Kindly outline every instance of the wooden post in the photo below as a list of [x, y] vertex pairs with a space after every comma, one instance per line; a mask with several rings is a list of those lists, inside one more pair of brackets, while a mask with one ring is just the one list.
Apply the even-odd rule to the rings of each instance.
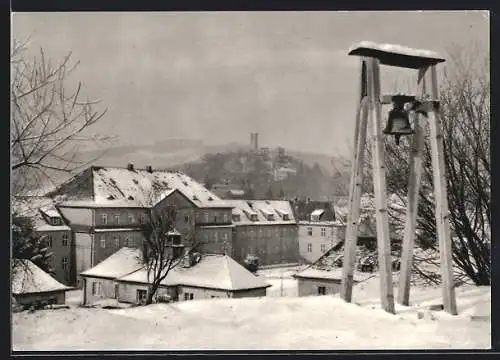
[[[443, 139], [441, 127], [441, 120], [439, 114], [439, 110], [434, 107], [433, 111], [429, 111], [429, 121], [431, 144], [435, 199], [435, 209], [438, 234], [440, 257], [442, 288], [444, 307], [445, 311], [453, 315], [457, 315], [457, 310], [453, 277], [452, 244], [448, 214], [447, 187], [445, 175], [445, 164]], [[437, 101], [439, 97], [438, 90], [436, 69], [435, 65], [430, 67], [431, 91], [431, 97], [433, 101]]]
[[363, 171], [364, 155], [366, 143], [367, 123], [368, 113], [367, 109], [368, 101], [365, 91], [367, 85], [366, 80], [366, 60], [361, 60], [361, 78], [360, 101], [357, 111], [354, 140], [355, 140], [351, 169], [351, 174], [349, 198], [349, 209], [344, 247], [343, 275], [342, 280], [341, 297], [347, 302], [352, 302], [352, 296], [353, 276], [355, 265], [355, 258], [357, 241], [359, 212], [360, 207], [361, 189], [363, 177]]
[[[398, 302], [403, 305], [409, 306], [410, 284], [414, 245], [420, 186], [422, 169], [422, 154], [424, 146], [424, 132], [422, 127], [419, 122], [420, 115], [413, 111], [409, 114], [413, 117], [415, 134], [413, 136], [409, 161], [409, 167], [410, 171], [408, 187], [405, 233], [402, 248], [401, 265], [398, 296]], [[419, 93], [424, 97], [425, 93], [425, 74], [428, 68], [419, 69], [418, 82]]]
[[371, 58], [368, 62], [368, 75], [370, 110], [370, 115], [372, 122], [373, 156], [373, 164], [374, 184], [376, 204], [376, 221], [378, 253], [380, 277], [381, 301], [382, 306], [385, 311], [391, 313], [395, 313], [392, 277], [392, 264], [389, 231], [386, 190], [385, 166], [384, 161], [384, 142], [382, 130], [382, 119], [380, 97], [380, 61], [375, 58]]

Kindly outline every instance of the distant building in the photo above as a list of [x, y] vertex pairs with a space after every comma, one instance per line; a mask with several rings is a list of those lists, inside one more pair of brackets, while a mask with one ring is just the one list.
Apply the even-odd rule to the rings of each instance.
[[[256, 276], [226, 255], [217, 255], [203, 254], [196, 260], [186, 265], [183, 261], [176, 267], [172, 269], [161, 284], [157, 294], [159, 299], [169, 299], [169, 301], [183, 301], [216, 298], [228, 298], [259, 297], [266, 296], [266, 288], [270, 286], [260, 277]], [[84, 304], [91, 304], [97, 301], [110, 298], [115, 299], [120, 302], [133, 303], [140, 303], [146, 298], [148, 286], [147, 272], [141, 261], [141, 252], [137, 249], [123, 248], [102, 262], [81, 274], [84, 279]]]
[[281, 181], [286, 180], [289, 176], [293, 176], [297, 174], [297, 170], [293, 168], [283, 166], [276, 169], [275, 169], [273, 174], [274, 176], [274, 180], [277, 181]]
[[252, 132], [250, 135], [250, 140], [251, 150], [256, 151], [258, 151], [259, 147], [258, 142], [258, 136], [259, 134], [257, 132], [255, 133]]
[[345, 224], [337, 220], [332, 203], [326, 202], [306, 200], [298, 201], [294, 202], [295, 211], [299, 220], [299, 247], [300, 255], [303, 261], [310, 263], [319, 259], [323, 254], [345, 238]]
[[40, 304], [65, 304], [65, 292], [72, 288], [62, 284], [29, 260], [12, 259], [16, 263], [12, 276], [12, 294], [17, 304], [24, 306], [30, 306]]

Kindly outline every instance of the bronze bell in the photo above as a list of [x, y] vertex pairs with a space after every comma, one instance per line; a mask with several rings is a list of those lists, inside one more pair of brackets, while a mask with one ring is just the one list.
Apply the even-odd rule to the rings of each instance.
[[393, 107], [389, 113], [387, 126], [382, 133], [395, 136], [396, 144], [399, 145], [399, 141], [401, 136], [406, 135], [410, 135], [414, 133], [414, 130], [411, 128], [409, 120], [408, 113], [404, 108], [404, 104], [407, 99], [407, 96], [396, 96], [398, 95], [392, 97]]

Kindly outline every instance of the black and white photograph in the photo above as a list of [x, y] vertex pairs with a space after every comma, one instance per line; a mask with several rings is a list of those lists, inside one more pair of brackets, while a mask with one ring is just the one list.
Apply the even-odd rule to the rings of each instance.
[[256, 351], [479, 350], [491, 348], [491, 222], [490, 97], [490, 12], [485, 10], [423, 11], [245, 11], [13, 12], [11, 17], [10, 82], [10, 212], [11, 240], [10, 287], [11, 350], [20, 355], [38, 351], [95, 353], [101, 351]]

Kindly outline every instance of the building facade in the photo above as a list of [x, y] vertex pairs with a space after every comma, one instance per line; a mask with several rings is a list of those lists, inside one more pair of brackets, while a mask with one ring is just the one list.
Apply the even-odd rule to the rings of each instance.
[[241, 264], [249, 255], [258, 257], [260, 266], [279, 264], [295, 264], [299, 262], [298, 226], [290, 202], [286, 201], [251, 200], [228, 200], [227, 203], [233, 206], [232, 214], [233, 224], [233, 242], [232, 257]]
[[34, 232], [43, 240], [48, 249], [48, 252], [52, 254], [50, 261], [54, 274], [56, 280], [66, 285], [73, 285], [76, 280], [76, 273], [74, 265], [75, 261], [75, 243], [73, 233], [62, 215], [54, 205], [50, 198], [38, 196], [30, 196], [14, 199], [13, 204], [14, 213], [18, 216], [28, 218], [32, 224]]

